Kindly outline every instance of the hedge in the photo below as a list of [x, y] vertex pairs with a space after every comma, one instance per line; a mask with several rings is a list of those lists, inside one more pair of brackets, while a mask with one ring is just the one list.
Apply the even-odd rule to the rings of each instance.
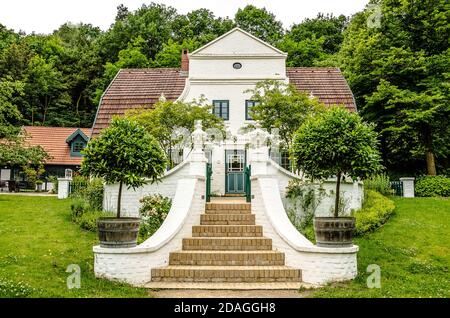
[[450, 178], [442, 176], [425, 176], [417, 179], [415, 187], [415, 195], [419, 197], [450, 197]]

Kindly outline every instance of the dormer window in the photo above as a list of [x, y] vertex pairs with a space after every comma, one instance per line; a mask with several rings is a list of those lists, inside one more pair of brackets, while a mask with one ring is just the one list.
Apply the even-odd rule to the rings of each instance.
[[72, 142], [73, 148], [73, 152], [76, 153], [81, 153], [81, 151], [85, 148], [86, 144], [82, 141]]
[[82, 151], [86, 146], [88, 141], [88, 137], [79, 129], [78, 129], [73, 133], [66, 139], [66, 143], [69, 145], [70, 149], [70, 156], [73, 157], [81, 157], [82, 155]]

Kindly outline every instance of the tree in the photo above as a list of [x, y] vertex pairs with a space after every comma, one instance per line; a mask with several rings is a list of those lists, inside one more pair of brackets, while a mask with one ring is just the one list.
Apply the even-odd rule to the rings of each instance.
[[[195, 120], [201, 120], [205, 130], [215, 128], [224, 133], [224, 124], [222, 119], [210, 112], [212, 108], [202, 104], [204, 102], [192, 103], [188, 103], [168, 101], [160, 101], [154, 105], [154, 109], [137, 109], [131, 110], [126, 113], [127, 117], [140, 123], [152, 135], [157, 139], [161, 147], [165, 152], [169, 160], [170, 167], [173, 167], [174, 163], [171, 155], [176, 148], [186, 146], [191, 144], [186, 139], [189, 135], [185, 134], [194, 131], [194, 124]], [[181, 134], [176, 133], [181, 131]]]
[[378, 145], [377, 134], [373, 129], [373, 125], [364, 123], [358, 113], [352, 113], [341, 107], [333, 107], [313, 117], [308, 118], [296, 132], [291, 150], [292, 156], [295, 160], [296, 167], [313, 179], [324, 179], [336, 175], [336, 195], [334, 216], [338, 217], [340, 197], [340, 187], [341, 179], [345, 174], [355, 179], [368, 177], [381, 169], [381, 159], [377, 149]]
[[122, 118], [114, 118], [110, 126], [102, 131], [99, 137], [92, 139], [84, 150], [84, 156], [81, 168], [83, 174], [89, 176], [102, 177], [108, 184], [119, 183], [119, 187], [117, 209], [117, 218], [120, 218], [121, 212], [121, 204], [122, 188], [123, 184], [130, 188], [135, 189], [150, 182], [154, 183], [164, 174], [167, 162], [164, 153], [153, 136], [148, 133], [144, 127], [140, 126], [137, 122]]
[[296, 42], [300, 42], [305, 40], [314, 38], [318, 39], [323, 38], [322, 46], [325, 53], [332, 54], [337, 53], [339, 50], [344, 37], [343, 32], [348, 23], [348, 18], [343, 15], [337, 17], [327, 14], [319, 13], [316, 18], [310, 19], [306, 19], [300, 23], [293, 25], [286, 35], [286, 36]]
[[257, 37], [273, 45], [277, 43], [282, 37], [284, 33], [284, 30], [281, 22], [277, 20], [274, 14], [269, 12], [264, 8], [260, 9], [252, 5], [248, 5], [244, 8], [238, 10], [235, 16], [235, 22], [237, 26], [243, 29]]
[[311, 99], [308, 94], [300, 92], [293, 86], [282, 83], [279, 81], [269, 80], [257, 83], [254, 89], [247, 92], [252, 93], [252, 99], [258, 103], [251, 108], [250, 114], [252, 118], [260, 123], [262, 127], [266, 129], [270, 132], [275, 128], [277, 129], [284, 148], [290, 149], [294, 133], [303, 123], [308, 117], [322, 110], [323, 106], [316, 98]]
[[378, 14], [369, 8], [354, 16], [345, 32], [342, 48], [339, 54], [344, 73], [349, 82], [362, 115], [367, 120], [373, 121], [380, 133], [383, 158], [386, 166], [392, 170], [399, 170], [404, 173], [405, 167], [411, 172], [418, 163], [426, 163], [426, 172], [431, 175], [436, 174], [436, 167], [446, 162], [450, 156], [450, 136], [449, 132], [450, 116], [450, 95], [448, 82], [450, 75], [450, 50], [449, 46], [450, 28], [448, 21], [449, 3], [444, 0], [406, 1], [380, 0], [370, 2], [379, 8], [379, 23], [375, 27], [367, 21]]

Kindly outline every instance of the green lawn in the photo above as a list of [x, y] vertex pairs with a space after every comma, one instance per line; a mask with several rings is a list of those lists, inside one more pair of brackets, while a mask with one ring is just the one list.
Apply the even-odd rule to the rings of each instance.
[[[93, 274], [93, 259], [92, 246], [97, 243], [96, 235], [82, 230], [69, 220], [69, 200], [59, 200], [54, 197], [40, 197], [0, 195], [0, 297], [10, 297], [14, 295], [32, 297], [145, 297], [149, 293], [144, 289], [135, 288], [95, 278]], [[81, 269], [81, 289], [68, 289], [66, 281], [69, 274], [65, 272], [69, 264], [78, 264]]]
[[[97, 243], [96, 235], [82, 230], [69, 220], [69, 200], [58, 200], [53, 197], [39, 197], [0, 195], [0, 297], [11, 296], [11, 293], [31, 297], [145, 297], [149, 293], [144, 289], [139, 289], [95, 278], [93, 274], [93, 261], [92, 246]], [[356, 280], [349, 283], [336, 284], [313, 291], [312, 296], [317, 297], [450, 297], [450, 199], [423, 198], [409, 199], [395, 198], [396, 212], [386, 225], [374, 233], [355, 241], [360, 247], [358, 258], [359, 275]], [[365, 270], [369, 264], [378, 264], [381, 268], [381, 289], [369, 289], [365, 286], [368, 275]], [[81, 268], [81, 288], [69, 290], [65, 285], [69, 273], [64, 272], [69, 264], [78, 264]]]
[[[320, 289], [313, 293], [313, 297], [450, 297], [450, 199], [426, 198], [407, 199], [403, 198], [394, 198], [396, 208], [394, 216], [378, 231], [367, 236], [355, 240], [360, 249], [358, 256], [358, 278], [350, 283], [337, 284]], [[369, 275], [366, 271], [368, 264], [378, 264], [381, 269], [381, 289], [371, 289], [367, 288], [366, 280]]]

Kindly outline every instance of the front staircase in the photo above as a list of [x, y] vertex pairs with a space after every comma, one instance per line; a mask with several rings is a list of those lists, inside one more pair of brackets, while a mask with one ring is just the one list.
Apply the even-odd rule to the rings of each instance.
[[192, 237], [183, 238], [182, 250], [171, 252], [169, 258], [169, 265], [152, 269], [152, 280], [146, 286], [150, 288], [233, 289], [297, 289], [301, 285], [301, 270], [285, 266], [285, 254], [272, 249], [272, 240], [263, 236], [263, 227], [255, 224], [255, 215], [251, 213], [251, 204], [237, 198], [230, 200], [223, 198], [206, 204], [205, 213], [201, 215], [200, 224], [192, 227]]

